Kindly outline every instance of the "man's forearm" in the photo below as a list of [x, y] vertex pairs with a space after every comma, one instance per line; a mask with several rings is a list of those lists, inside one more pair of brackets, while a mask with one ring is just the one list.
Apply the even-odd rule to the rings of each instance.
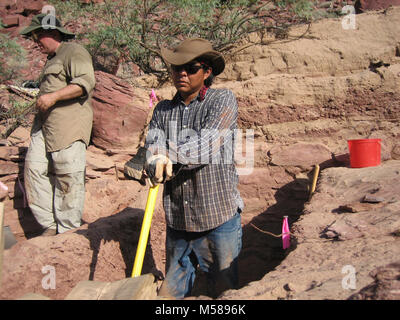
[[56, 97], [56, 101], [60, 101], [67, 100], [79, 97], [83, 95], [84, 93], [84, 91], [81, 86], [75, 84], [71, 84], [53, 93]]
[[84, 91], [81, 86], [75, 84], [71, 84], [63, 88], [54, 92], [42, 95], [38, 99], [36, 103], [37, 108], [44, 113], [46, 111], [59, 101], [67, 100], [79, 97], [83, 95]]

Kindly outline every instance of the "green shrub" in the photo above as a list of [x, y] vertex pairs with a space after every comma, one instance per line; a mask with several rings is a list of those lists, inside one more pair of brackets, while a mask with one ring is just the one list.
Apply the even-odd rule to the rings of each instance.
[[[5, 82], [3, 81], [19, 78], [19, 73], [18, 71], [24, 67], [25, 63], [24, 64], [26, 54], [24, 49], [13, 39], [12, 39], [6, 34], [0, 33], [0, 82]], [[0, 24], [0, 29], [4, 29], [1, 23]]]
[[161, 78], [166, 75], [166, 65], [160, 55], [160, 47], [173, 45], [187, 37], [201, 37], [211, 41], [215, 49], [224, 52], [229, 52], [241, 41], [245, 39], [252, 33], [266, 30], [266, 19], [275, 19], [276, 23], [272, 28], [288, 28], [288, 23], [282, 23], [273, 15], [279, 10], [286, 10], [303, 22], [307, 22], [311, 18], [310, 12], [312, 8], [311, 1], [305, 0], [262, 1], [246, 0], [229, 0], [225, 1], [217, 0], [200, 1], [196, 0], [172, 0], [168, 1], [154, 0], [128, 0], [114, 1], [106, 0], [98, 13], [103, 19], [103, 23], [98, 25], [86, 35], [89, 42], [87, 46], [92, 55], [104, 55], [111, 54], [126, 61], [130, 61], [138, 65], [143, 72], [155, 74]]
[[[280, 39], [291, 24], [311, 21], [314, 8], [313, 4], [315, 0], [210, 0], [205, 1], [193, 0], [105, 0], [104, 4], [92, 5], [87, 5], [78, 0], [63, 1], [59, 0], [50, 0], [49, 3], [55, 7], [57, 16], [64, 22], [78, 21], [87, 29], [81, 34], [77, 35], [78, 40], [83, 42], [94, 57], [114, 57], [110, 60], [122, 60], [136, 64], [145, 73], [154, 74], [160, 78], [165, 78], [167, 69], [165, 64], [160, 54], [160, 48], [164, 46], [172, 46], [188, 37], [201, 37], [211, 41], [215, 49], [227, 54], [231, 53], [236, 46], [244, 40], [248, 40], [251, 33], [258, 32], [262, 33], [275, 32]], [[93, 19], [97, 24], [90, 23]]]

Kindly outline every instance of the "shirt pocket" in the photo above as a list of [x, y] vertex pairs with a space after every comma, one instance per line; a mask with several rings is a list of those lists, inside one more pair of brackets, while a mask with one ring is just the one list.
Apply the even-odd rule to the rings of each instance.
[[64, 67], [63, 64], [57, 63], [48, 66], [44, 69], [43, 74], [41, 81], [40, 89], [41, 93], [48, 93], [56, 91], [66, 86]]
[[51, 75], [59, 75], [63, 70], [64, 69], [63, 64], [59, 63], [55, 63], [46, 67], [44, 71], [44, 76]]

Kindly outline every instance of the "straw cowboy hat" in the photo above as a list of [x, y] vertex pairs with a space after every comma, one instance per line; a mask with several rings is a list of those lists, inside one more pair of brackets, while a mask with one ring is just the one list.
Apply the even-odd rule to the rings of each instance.
[[187, 63], [197, 58], [202, 57], [210, 61], [213, 72], [214, 75], [218, 75], [224, 70], [225, 66], [225, 62], [222, 54], [214, 50], [211, 43], [205, 39], [197, 38], [188, 38], [181, 42], [175, 49], [171, 50], [164, 48], [161, 49], [161, 55], [166, 62], [173, 65], [182, 65]]
[[62, 27], [61, 23], [55, 16], [42, 13], [37, 15], [32, 18], [31, 24], [27, 27], [20, 31], [20, 34], [26, 36], [31, 36], [31, 33], [39, 29], [48, 30], [52, 30], [56, 29], [61, 33], [64, 39], [74, 39], [75, 35], [67, 30], [63, 27]]

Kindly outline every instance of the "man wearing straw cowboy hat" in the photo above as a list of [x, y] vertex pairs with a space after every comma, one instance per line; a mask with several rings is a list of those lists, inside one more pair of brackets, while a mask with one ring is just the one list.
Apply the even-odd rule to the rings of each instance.
[[166, 215], [167, 228], [166, 249], [166, 276], [158, 295], [180, 298], [190, 295], [194, 282], [197, 267], [208, 276], [208, 296], [215, 297], [224, 290], [238, 287], [238, 256], [242, 246], [241, 211], [244, 206], [237, 188], [238, 178], [234, 163], [232, 150], [234, 131], [237, 127], [237, 118], [238, 110], [236, 98], [230, 90], [210, 88], [213, 77], [223, 72], [225, 65], [224, 57], [212, 48], [211, 43], [203, 39], [196, 38], [183, 40], [174, 50], [163, 48], [161, 54], [164, 60], [170, 65], [171, 77], [177, 92], [173, 99], [160, 101], [154, 111], [146, 139], [148, 155], [145, 167], [152, 184], [164, 183], [163, 202]]
[[91, 55], [80, 45], [64, 41], [74, 38], [74, 34], [63, 28], [59, 20], [53, 15], [40, 14], [33, 17], [30, 25], [22, 30], [20, 34], [32, 38], [43, 52], [48, 55], [46, 63], [39, 78], [39, 86], [40, 90], [36, 105], [37, 113], [35, 117], [31, 132], [31, 142], [25, 160], [24, 178], [27, 198], [29, 206], [34, 216], [43, 229], [43, 235], [54, 235], [80, 226], [85, 196], [85, 189], [84, 185], [85, 177], [86, 149], [89, 142], [92, 126], [93, 115], [90, 103], [90, 99], [95, 83], [94, 73]]

